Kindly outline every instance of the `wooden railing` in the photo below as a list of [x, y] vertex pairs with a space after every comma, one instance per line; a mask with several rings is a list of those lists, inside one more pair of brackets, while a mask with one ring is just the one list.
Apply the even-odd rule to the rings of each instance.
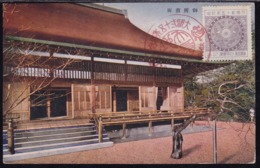
[[191, 109], [186, 109], [183, 111], [177, 112], [173, 112], [173, 110], [157, 111], [142, 111], [120, 112], [113, 112], [95, 113], [89, 114], [89, 117], [94, 119], [97, 123], [99, 138], [99, 142], [102, 142], [102, 130], [103, 126], [108, 125], [122, 125], [123, 134], [123, 138], [125, 138], [126, 134], [126, 124], [131, 124], [148, 122], [149, 131], [149, 135], [151, 135], [152, 122], [159, 121], [163, 121], [170, 120], [171, 122], [171, 127], [173, 130], [174, 124], [174, 119], [187, 119], [191, 117], [193, 115], [201, 116], [210, 114], [212, 111], [209, 109], [203, 108], [199, 108], [193, 109], [195, 108]]

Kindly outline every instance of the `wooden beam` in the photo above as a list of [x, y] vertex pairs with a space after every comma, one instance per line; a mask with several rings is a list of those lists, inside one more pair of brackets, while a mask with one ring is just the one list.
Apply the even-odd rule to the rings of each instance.
[[139, 123], [153, 121], [159, 121], [170, 120], [174, 118], [175, 119], [186, 119], [191, 117], [191, 115], [184, 115], [182, 116], [167, 117], [161, 118], [154, 118], [148, 119], [150, 118], [144, 119], [137, 119], [133, 120], [121, 121], [110, 121], [102, 122], [103, 125], [120, 125], [124, 123], [124, 122], [129, 124], [132, 123]]

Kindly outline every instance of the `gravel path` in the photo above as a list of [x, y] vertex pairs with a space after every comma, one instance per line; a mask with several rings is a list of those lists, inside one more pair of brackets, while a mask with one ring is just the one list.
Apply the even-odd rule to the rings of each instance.
[[[213, 164], [213, 156], [212, 131], [207, 132], [201, 132], [190, 134], [183, 134], [184, 141], [183, 146], [183, 156], [181, 159], [177, 160], [170, 158], [172, 147], [171, 137], [166, 137], [121, 143], [114, 144], [113, 147], [106, 148], [88, 151], [78, 152], [67, 154], [51, 156], [46, 157], [23, 160], [15, 162], [17, 164]], [[217, 126], [225, 129], [219, 129], [217, 133], [218, 151], [218, 163], [239, 163], [254, 163], [255, 153], [255, 124], [248, 124], [244, 125], [240, 123], [234, 123], [218, 122]], [[196, 121], [195, 125], [207, 125], [207, 123], [202, 121]]]

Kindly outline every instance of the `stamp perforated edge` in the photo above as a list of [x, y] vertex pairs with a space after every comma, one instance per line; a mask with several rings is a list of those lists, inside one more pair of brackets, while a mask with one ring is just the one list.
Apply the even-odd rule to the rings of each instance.
[[[229, 10], [237, 10], [246, 9], [247, 23], [246, 22], [247, 30], [247, 42], [248, 40], [247, 47], [247, 57], [237, 57], [222, 59], [224, 58], [214, 58], [214, 56], [212, 52], [210, 58], [207, 57], [207, 53], [208, 52], [204, 51], [203, 56], [203, 60], [212, 61], [224, 61], [243, 60], [252, 60], [252, 21], [252, 13], [251, 15], [252, 10], [252, 6], [247, 4], [247, 5], [242, 6], [240, 5], [220, 5], [213, 6], [208, 5], [202, 6], [202, 23], [204, 27], [205, 25], [205, 10], [212, 10], [216, 11]], [[205, 28], [207, 29], [206, 26]]]

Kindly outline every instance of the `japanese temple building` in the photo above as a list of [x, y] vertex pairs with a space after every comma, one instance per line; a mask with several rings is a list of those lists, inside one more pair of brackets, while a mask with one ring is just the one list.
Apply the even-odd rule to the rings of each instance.
[[[184, 93], [183, 82], [185, 77], [190, 77], [202, 72], [223, 66], [223, 63], [203, 61], [202, 51], [196, 51], [169, 43], [156, 38], [141, 30], [135, 26], [128, 20], [125, 12], [120, 10], [93, 4], [41, 3], [8, 4], [4, 6], [3, 20], [4, 46], [4, 72], [3, 87], [3, 99], [9, 94], [13, 97], [4, 103], [4, 112], [11, 108], [10, 113], [20, 113], [20, 119], [25, 121], [41, 119], [70, 119], [87, 117], [89, 113], [107, 112], [171, 110], [180, 112], [184, 110]], [[168, 46], [163, 50], [158, 47], [150, 48], [145, 46], [149, 40], [161, 45]], [[8, 60], [8, 52], [5, 52], [10, 46], [15, 46], [13, 52], [17, 54], [12, 60]], [[33, 92], [36, 87], [46, 82], [48, 86]], [[26, 64], [21, 65], [22, 58], [28, 59]], [[18, 102], [16, 106], [12, 105], [14, 100]], [[24, 54], [31, 57], [24, 58]]]

